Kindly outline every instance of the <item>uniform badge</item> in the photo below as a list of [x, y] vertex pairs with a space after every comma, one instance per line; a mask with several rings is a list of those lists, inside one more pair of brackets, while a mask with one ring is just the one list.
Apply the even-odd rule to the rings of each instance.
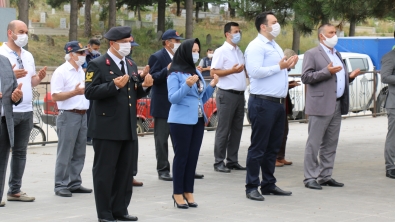
[[110, 66], [110, 61], [107, 57], [106, 61], [106, 65]]
[[127, 60], [130, 65], [133, 66], [132, 62], [129, 60]]
[[111, 74], [114, 74], [114, 72], [112, 71], [108, 72]]
[[86, 76], [85, 82], [92, 82], [92, 78], [94, 74], [94, 72], [88, 72], [87, 71]]

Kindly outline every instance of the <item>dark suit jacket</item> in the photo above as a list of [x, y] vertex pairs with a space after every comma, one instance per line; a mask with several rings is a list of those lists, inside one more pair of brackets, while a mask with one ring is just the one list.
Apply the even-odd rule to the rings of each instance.
[[93, 138], [109, 140], [136, 140], [137, 136], [136, 127], [137, 123], [136, 112], [136, 100], [146, 95], [149, 90], [145, 91], [141, 85], [141, 83], [136, 75], [138, 75], [137, 65], [131, 60], [126, 58], [126, 62], [129, 76], [131, 77], [126, 86], [117, 90], [113, 80], [115, 78], [123, 75], [118, 67], [107, 53], [93, 60], [88, 64], [85, 82], [86, 87], [85, 91], [85, 95], [87, 99], [91, 100], [92, 106], [88, 127], [88, 136]]
[[[305, 109], [305, 113], [309, 115], [320, 116], [327, 116], [332, 115], [335, 111], [337, 95], [337, 79], [336, 75], [332, 75], [329, 71], [327, 67], [331, 61], [321, 45], [318, 46], [307, 51], [304, 55], [301, 78], [303, 83], [307, 85]], [[344, 93], [341, 99], [341, 114], [343, 115], [348, 113], [349, 107], [349, 82], [353, 81], [353, 79], [350, 81], [347, 68], [342, 59], [340, 53], [336, 52], [343, 64], [343, 68], [345, 72], [345, 88]]]
[[[0, 65], [1, 69], [0, 73], [1, 85], [2, 99], [2, 104], [8, 132], [2, 132], [0, 127], [0, 133], [8, 133], [9, 138], [11, 147], [15, 146], [14, 145], [14, 132], [13, 109], [13, 105], [18, 105], [22, 100], [22, 99], [16, 103], [12, 102], [11, 95], [12, 93], [18, 85], [17, 81], [15, 76], [11, 65], [7, 57], [0, 55]], [[1, 108], [0, 111], [1, 113]]]
[[388, 92], [385, 104], [385, 108], [395, 108], [395, 51], [393, 49], [382, 57], [381, 63], [381, 67], [382, 67], [380, 72], [381, 74], [381, 79], [383, 83], [387, 83], [389, 92]]
[[167, 78], [168, 74], [167, 69], [168, 64], [172, 62], [172, 61], [166, 49], [162, 47], [162, 49], [156, 52], [150, 56], [148, 63], [150, 67], [150, 72], [154, 80], [151, 92], [151, 101], [150, 112], [151, 116], [161, 118], [167, 119], [168, 117], [171, 104], [168, 100]]

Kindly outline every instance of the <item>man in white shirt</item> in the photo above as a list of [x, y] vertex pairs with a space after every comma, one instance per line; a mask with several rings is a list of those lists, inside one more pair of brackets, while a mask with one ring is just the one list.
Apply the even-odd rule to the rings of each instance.
[[85, 85], [85, 74], [81, 65], [85, 64], [85, 48], [77, 41], [71, 41], [66, 44], [64, 48], [66, 53], [65, 58], [66, 62], [57, 68], [54, 72], [51, 81], [51, 91], [53, 100], [55, 100], [60, 111], [56, 121], [58, 140], [57, 155], [55, 171], [55, 186], [54, 190], [56, 195], [63, 197], [71, 197], [73, 193], [91, 193], [93, 190], [81, 186], [82, 180], [80, 175], [84, 165], [86, 149], [87, 131], [87, 116], [86, 112], [89, 107], [89, 101], [84, 97]]
[[[276, 179], [274, 175], [276, 158], [281, 146], [283, 138], [285, 123], [285, 117], [284, 100], [288, 91], [288, 70], [297, 63], [297, 56], [285, 57], [282, 49], [274, 40], [281, 31], [280, 25], [272, 12], [263, 12], [256, 17], [255, 24], [258, 34], [256, 38], [250, 42], [245, 52], [246, 64], [246, 69], [250, 78], [250, 93], [248, 105], [248, 113], [251, 124], [251, 144], [248, 150], [247, 161], [246, 192], [246, 197], [252, 200], [263, 201], [264, 197], [257, 190], [259, 186], [263, 195], [291, 195], [292, 192], [282, 190], [276, 186]], [[262, 181], [259, 181], [259, 172], [262, 171]]]
[[[231, 169], [240, 170], [246, 170], [238, 162], [238, 153], [242, 132], [244, 116], [244, 102], [245, 104], [244, 92], [246, 88], [246, 74], [244, 70], [244, 58], [243, 54], [237, 45], [241, 39], [241, 32], [238, 24], [234, 22], [228, 22], [224, 28], [224, 33], [226, 40], [224, 44], [219, 48], [215, 50], [211, 64], [211, 77], [216, 73], [219, 77], [219, 81], [217, 85], [218, 89], [216, 94], [217, 114], [218, 122], [215, 139], [214, 156], [215, 157], [214, 170], [219, 172], [230, 173]], [[227, 164], [224, 163], [225, 157]]]
[[35, 197], [28, 196], [25, 192], [21, 191], [22, 179], [26, 163], [26, 154], [30, 133], [33, 127], [32, 87], [37, 86], [46, 75], [46, 66], [36, 74], [35, 69], [35, 63], [32, 54], [22, 48], [28, 43], [28, 29], [25, 23], [15, 19], [8, 24], [7, 31], [8, 41], [0, 47], [0, 55], [3, 55], [8, 58], [14, 70], [14, 73], [18, 82], [23, 84], [22, 90], [24, 95], [23, 101], [18, 106], [14, 106], [13, 111], [15, 144], [12, 150], [12, 155], [10, 167], [9, 189], [7, 195], [7, 201], [17, 201], [30, 202], [35, 200]]

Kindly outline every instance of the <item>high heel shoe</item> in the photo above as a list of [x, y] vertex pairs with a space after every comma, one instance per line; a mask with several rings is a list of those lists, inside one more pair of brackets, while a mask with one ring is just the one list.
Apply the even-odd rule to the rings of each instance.
[[196, 202], [190, 203], [188, 201], [184, 194], [183, 195], [183, 196], [187, 203], [189, 207], [198, 207], [198, 204]]
[[172, 199], [174, 200], [174, 206], [177, 205], [177, 208], [184, 209], [188, 209], [189, 208], [187, 204], [178, 204], [175, 200], [174, 195], [172, 195]]

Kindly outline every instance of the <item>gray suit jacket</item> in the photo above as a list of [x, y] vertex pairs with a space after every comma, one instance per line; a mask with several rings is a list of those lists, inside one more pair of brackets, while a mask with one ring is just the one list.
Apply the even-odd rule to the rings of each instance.
[[[307, 85], [306, 94], [305, 113], [309, 115], [320, 116], [328, 116], [333, 114], [335, 110], [337, 95], [337, 79], [336, 75], [331, 75], [327, 67], [331, 61], [321, 45], [318, 46], [307, 51], [304, 55], [301, 78], [303, 83]], [[341, 99], [341, 114], [343, 115], [348, 113], [349, 107], [349, 83], [350, 81], [347, 68], [342, 59], [340, 53], [337, 52], [337, 55], [343, 63], [343, 67], [345, 71], [345, 78], [346, 80], [344, 93]]]
[[381, 69], [380, 74], [381, 72], [381, 79], [383, 83], [387, 83], [388, 85], [389, 92], [388, 92], [385, 104], [385, 108], [395, 108], [395, 51], [391, 49], [391, 51], [384, 55], [381, 60]]
[[[15, 105], [19, 104], [22, 100], [22, 99], [16, 103], [14, 103], [11, 99], [11, 95], [12, 93], [18, 85], [16, 78], [12, 69], [12, 67], [7, 57], [0, 55], [0, 65], [1, 69], [0, 71], [1, 85], [2, 99], [2, 103], [4, 114], [6, 121], [11, 148], [12, 147], [14, 146], [14, 133], [13, 110], [13, 105], [16, 104]], [[6, 132], [0, 132], [1, 133], [8, 133]]]

